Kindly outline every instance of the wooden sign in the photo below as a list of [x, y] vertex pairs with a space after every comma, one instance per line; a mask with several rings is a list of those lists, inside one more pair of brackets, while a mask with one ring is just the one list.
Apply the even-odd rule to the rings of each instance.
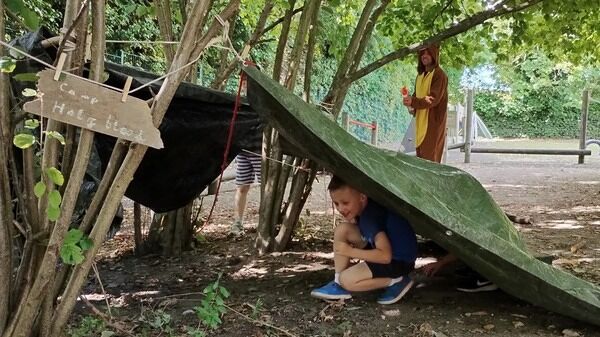
[[92, 131], [109, 135], [159, 149], [164, 147], [159, 130], [153, 125], [150, 108], [146, 102], [140, 99], [129, 96], [126, 101], [122, 101], [122, 94], [118, 92], [72, 76], [67, 76], [64, 80], [58, 81], [53, 80], [55, 71], [48, 69], [38, 73], [39, 78], [38, 89], [41, 93], [41, 98], [25, 103], [24, 110], [31, 113], [72, 125], [78, 126]]

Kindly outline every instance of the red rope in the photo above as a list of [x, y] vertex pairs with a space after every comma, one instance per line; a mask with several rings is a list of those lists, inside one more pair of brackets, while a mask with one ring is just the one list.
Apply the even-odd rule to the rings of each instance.
[[221, 168], [221, 172], [218, 181], [214, 199], [208, 216], [205, 222], [206, 225], [209, 221], [212, 215], [217, 201], [220, 188], [224, 172], [227, 166], [227, 160], [230, 150], [232, 144], [235, 124], [240, 104], [241, 98], [241, 93], [242, 87], [246, 77], [245, 73], [241, 72], [238, 88], [237, 95], [235, 101], [233, 112], [229, 127], [227, 141], [224, 153]]

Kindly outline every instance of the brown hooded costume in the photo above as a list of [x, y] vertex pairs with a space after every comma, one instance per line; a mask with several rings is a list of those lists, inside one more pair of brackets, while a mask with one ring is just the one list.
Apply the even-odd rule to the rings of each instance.
[[429, 73], [421, 61], [421, 54], [426, 51], [431, 55], [432, 61], [431, 72], [433, 72], [429, 91], [427, 95], [434, 98], [429, 104], [424, 98], [416, 98], [416, 90], [413, 95], [411, 105], [415, 110], [422, 109], [427, 109], [428, 111], [425, 136], [421, 143], [417, 146], [416, 151], [418, 157], [440, 163], [443, 154], [446, 130], [448, 95], [447, 91], [448, 79], [446, 73], [439, 67], [439, 48], [436, 46], [429, 46], [419, 51], [418, 56], [418, 72], [420, 77]]

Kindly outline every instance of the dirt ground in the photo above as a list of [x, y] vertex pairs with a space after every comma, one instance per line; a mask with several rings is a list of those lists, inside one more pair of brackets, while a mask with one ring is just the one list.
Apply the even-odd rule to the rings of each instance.
[[[245, 223], [246, 235], [236, 239], [227, 235], [231, 223], [234, 185], [230, 182], [223, 185], [212, 222], [201, 231], [202, 240], [194, 250], [176, 258], [155, 256], [133, 257], [133, 237], [130, 224], [132, 209], [126, 209], [127, 224], [114, 238], [105, 244], [98, 262], [102, 282], [113, 314], [133, 335], [166, 336], [184, 336], [186, 326], [198, 327], [198, 320], [191, 310], [201, 302], [203, 289], [222, 274], [221, 283], [232, 295], [225, 302], [230, 308], [222, 317], [223, 322], [217, 329], [208, 331], [208, 336], [541, 336], [600, 336], [600, 329], [526, 303], [500, 291], [467, 295], [455, 290], [457, 279], [451, 272], [431, 279], [419, 278], [419, 284], [396, 305], [382, 306], [376, 303], [376, 293], [359, 294], [345, 303], [328, 303], [310, 298], [310, 289], [332, 280], [331, 242], [334, 217], [326, 190], [327, 178], [321, 176], [314, 186], [312, 196], [301, 218], [301, 227], [288, 252], [257, 256], [252, 247], [257, 219], [258, 199], [257, 187], [252, 189]], [[463, 153], [451, 151], [447, 163], [467, 171], [480, 180], [502, 208], [511, 214], [534, 219], [533, 225], [517, 225], [530, 249], [535, 254], [556, 256], [553, 264], [593, 283], [600, 284], [600, 156], [597, 151], [580, 166], [576, 157], [473, 154], [471, 164], [463, 164]], [[503, 141], [478, 145], [510, 147], [577, 147], [574, 141]], [[106, 310], [104, 296], [96, 278], [92, 277], [84, 294], [102, 310]], [[73, 321], [73, 328], [89, 312], [82, 305]], [[205, 197], [201, 215], [208, 212], [213, 197]], [[167, 323], [155, 323], [166, 314], [171, 318]]]

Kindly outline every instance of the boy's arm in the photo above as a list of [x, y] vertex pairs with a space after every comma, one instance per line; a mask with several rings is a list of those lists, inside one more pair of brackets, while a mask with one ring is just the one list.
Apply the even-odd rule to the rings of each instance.
[[368, 262], [384, 264], [389, 264], [392, 259], [392, 251], [390, 242], [385, 232], [381, 231], [375, 237], [375, 249], [364, 249], [356, 248], [344, 242], [338, 242], [334, 247], [334, 252], [338, 254], [363, 260]]

